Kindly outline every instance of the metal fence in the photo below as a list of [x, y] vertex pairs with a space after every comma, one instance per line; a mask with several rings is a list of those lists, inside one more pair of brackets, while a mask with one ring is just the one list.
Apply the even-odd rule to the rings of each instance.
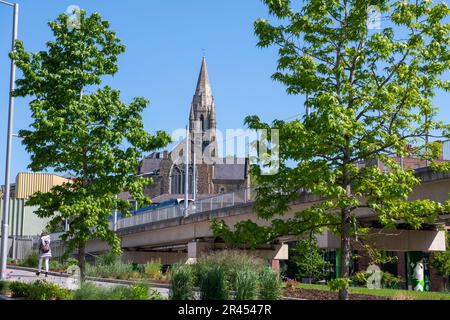
[[[142, 212], [131, 217], [126, 217], [118, 219], [117, 224], [117, 229], [125, 228], [160, 221], [162, 221], [174, 218], [186, 216], [198, 213], [230, 207], [251, 202], [253, 202], [255, 197], [255, 191], [252, 189], [244, 189], [235, 192], [223, 194], [195, 201], [196, 202], [190, 204], [187, 212], [186, 213], [184, 205], [176, 205]], [[113, 228], [113, 223], [111, 222], [109, 227]]]
[[31, 237], [21, 236], [22, 237], [16, 236], [12, 236], [8, 238], [8, 257], [14, 259], [18, 259], [20, 260], [25, 258], [32, 252], [34, 247], [38, 240], [34, 237], [30, 236]]

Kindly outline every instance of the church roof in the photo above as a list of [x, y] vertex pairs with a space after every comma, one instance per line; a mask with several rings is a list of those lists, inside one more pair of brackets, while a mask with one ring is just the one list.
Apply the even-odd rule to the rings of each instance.
[[167, 150], [162, 152], [154, 152], [148, 156], [143, 159], [140, 163], [139, 170], [139, 174], [157, 173], [160, 169], [161, 165], [164, 160], [168, 158], [168, 154]]
[[247, 172], [246, 173], [247, 166], [245, 163], [241, 164], [240, 163], [236, 163], [230, 164], [224, 163], [222, 164], [216, 164], [214, 165], [214, 169], [213, 180], [234, 180], [232, 181], [239, 180], [245, 180]]

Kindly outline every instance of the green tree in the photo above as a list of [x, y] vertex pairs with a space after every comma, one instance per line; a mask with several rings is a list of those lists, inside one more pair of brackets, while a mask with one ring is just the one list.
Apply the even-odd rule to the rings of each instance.
[[60, 225], [65, 218], [70, 220], [70, 230], [61, 236], [68, 246], [68, 253], [78, 248], [78, 258], [82, 279], [84, 279], [85, 261], [85, 243], [91, 239], [101, 239], [110, 244], [114, 252], [121, 252], [120, 239], [110, 228], [108, 219], [115, 208], [126, 216], [129, 208], [128, 202], [116, 198], [117, 194], [128, 189], [141, 204], [150, 202], [143, 194], [143, 186], [152, 182], [148, 178], [136, 177], [138, 162], [143, 153], [166, 146], [170, 139], [166, 132], [159, 131], [154, 135], [147, 133], [144, 128], [141, 114], [149, 102], [143, 98], [135, 98], [128, 104], [121, 102], [119, 91], [106, 86], [100, 86], [104, 76], [113, 75], [118, 71], [117, 56], [125, 51], [125, 47], [110, 29], [110, 24], [97, 13], [88, 16], [81, 10], [78, 27], [72, 28], [68, 15], [62, 14], [54, 21], [48, 22], [55, 39], [46, 43], [47, 50], [32, 54], [25, 50], [22, 42], [18, 42], [11, 56], [24, 75], [17, 82], [16, 96], [32, 96], [30, 104], [34, 121], [30, 130], [22, 130], [18, 133], [31, 156], [30, 169], [34, 171], [51, 170], [68, 174], [73, 178], [70, 182], [53, 188], [50, 192], [34, 194], [26, 204], [40, 206], [36, 213], [39, 217], [52, 217], [50, 225]]
[[[263, 48], [273, 46], [278, 48], [278, 68], [272, 78], [286, 85], [288, 94], [306, 95], [305, 104], [311, 111], [302, 117], [289, 122], [276, 120], [271, 124], [262, 122], [257, 116], [248, 116], [245, 121], [251, 129], [279, 129], [279, 145], [270, 145], [271, 133], [261, 142], [267, 144], [267, 153], [259, 156], [264, 159], [275, 146], [280, 150], [280, 168], [275, 175], [263, 175], [264, 164], [252, 167], [258, 183], [255, 209], [260, 217], [272, 220], [272, 228], [258, 228], [250, 221], [235, 226], [237, 234], [250, 235], [242, 229], [254, 228], [260, 243], [287, 234], [319, 233], [328, 228], [341, 238], [341, 278], [348, 279], [352, 241], [363, 242], [368, 225], [362, 225], [355, 217], [359, 209], [370, 210], [386, 228], [395, 228], [399, 220], [418, 230], [423, 222], [432, 222], [437, 215], [448, 209], [449, 205], [426, 200], [408, 201], [408, 195], [420, 183], [413, 170], [401, 168], [390, 156], [416, 156], [430, 161], [434, 169], [449, 170], [448, 164], [437, 164], [435, 160], [441, 151], [440, 142], [427, 142], [426, 136], [433, 137], [449, 136], [449, 127], [436, 120], [437, 108], [431, 103], [436, 90], [450, 90], [450, 83], [441, 79], [450, 66], [449, 38], [450, 26], [443, 21], [448, 17], [449, 9], [445, 3], [434, 4], [430, 1], [418, 1], [309, 0], [301, 6], [288, 0], [264, 0], [272, 20], [258, 19], [255, 23], [255, 33], [259, 39], [258, 46]], [[323, 200], [299, 212], [292, 218], [285, 220], [273, 218], [288, 211], [290, 202], [298, 199], [302, 190], [308, 190]], [[370, 29], [368, 22], [368, 5], [376, 5], [383, 18], [380, 29]], [[212, 225], [216, 234], [232, 238], [230, 228], [220, 221]], [[340, 299], [348, 299], [348, 288], [342, 285], [339, 295]], [[382, 171], [375, 165], [379, 160], [389, 168], [389, 172]]]
[[331, 265], [329, 262], [324, 259], [323, 252], [319, 248], [317, 244], [317, 240], [314, 238], [310, 238], [306, 239], [302, 239], [298, 241], [293, 250], [297, 254], [292, 257], [292, 261], [294, 262], [298, 269], [298, 277], [303, 278], [317, 279], [324, 278], [329, 272]]

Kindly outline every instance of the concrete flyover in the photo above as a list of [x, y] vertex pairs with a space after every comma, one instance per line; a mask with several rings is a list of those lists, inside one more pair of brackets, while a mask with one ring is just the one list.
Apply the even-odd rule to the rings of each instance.
[[[117, 231], [122, 241], [122, 247], [124, 251], [124, 259], [140, 263], [157, 258], [161, 259], [163, 264], [172, 264], [179, 261], [194, 261], [203, 251], [224, 249], [226, 245], [215, 238], [210, 228], [212, 219], [222, 219], [229, 225], [233, 225], [238, 222], [250, 219], [260, 225], [270, 225], [269, 221], [258, 218], [253, 211], [253, 197], [249, 191], [242, 191], [231, 195], [221, 195], [212, 199], [206, 199], [197, 205], [196, 212], [200, 206], [204, 209], [186, 216], [177, 208], [170, 208], [163, 212], [149, 212], [140, 217], [123, 218], [119, 222]], [[445, 250], [445, 232], [441, 230], [403, 230], [387, 231], [380, 229], [372, 228], [368, 239], [377, 247], [392, 251], [436, 251]], [[418, 199], [430, 199], [441, 202], [447, 200], [450, 189], [450, 174], [434, 174], [425, 169], [416, 171], [418, 175], [422, 180], [422, 184], [415, 189], [411, 196], [411, 200]], [[275, 267], [279, 260], [288, 259], [286, 241], [294, 239], [287, 237], [274, 244], [269, 244], [258, 247], [254, 254], [271, 260]], [[319, 198], [309, 194], [303, 193], [284, 216], [284, 218], [292, 218], [295, 213], [321, 201]], [[331, 249], [339, 247], [339, 240], [327, 231], [317, 236], [320, 247]], [[98, 253], [108, 250], [108, 245], [101, 241], [90, 241], [87, 245], [87, 252]], [[361, 210], [356, 214], [360, 220], [365, 222], [376, 221], [376, 216], [368, 210]], [[440, 217], [440, 223], [447, 224], [450, 220], [450, 215]]]

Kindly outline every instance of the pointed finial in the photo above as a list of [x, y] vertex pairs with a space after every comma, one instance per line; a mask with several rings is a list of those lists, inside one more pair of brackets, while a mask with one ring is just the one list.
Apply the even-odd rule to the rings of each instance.
[[206, 49], [203, 48], [202, 51], [202, 56], [205, 57], [206, 53]]

